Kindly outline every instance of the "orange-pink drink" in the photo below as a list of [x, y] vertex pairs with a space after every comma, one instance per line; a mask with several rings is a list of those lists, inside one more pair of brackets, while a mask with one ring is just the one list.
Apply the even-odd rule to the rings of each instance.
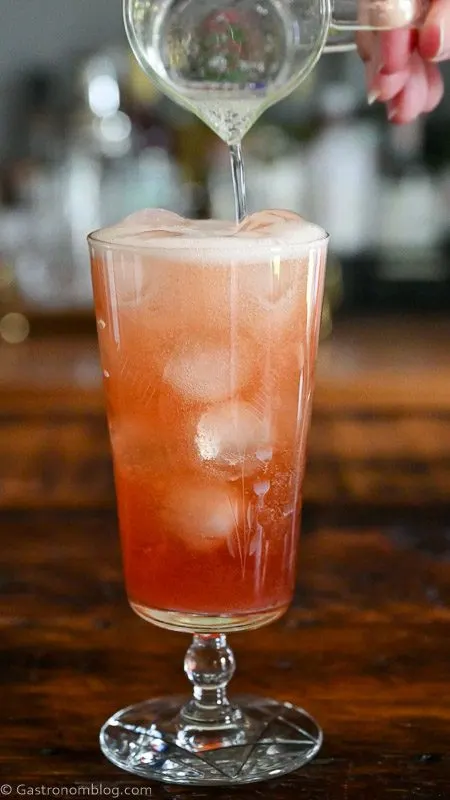
[[325, 232], [289, 212], [264, 212], [250, 216], [243, 224], [187, 221], [167, 211], [141, 212], [115, 227], [96, 234], [91, 241], [97, 319], [108, 410], [127, 591], [134, 609], [147, 619], [180, 628], [201, 627], [200, 616], [217, 617], [216, 629], [256, 626], [282, 615], [293, 593], [306, 433], [308, 428], [327, 243]]

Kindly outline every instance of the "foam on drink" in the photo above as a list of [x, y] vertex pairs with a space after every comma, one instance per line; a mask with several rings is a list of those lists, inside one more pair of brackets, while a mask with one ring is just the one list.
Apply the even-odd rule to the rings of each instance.
[[158, 209], [148, 209], [129, 216], [117, 225], [102, 230], [94, 234], [94, 240], [115, 246], [145, 249], [147, 242], [150, 247], [155, 248], [155, 240], [161, 240], [160, 245], [171, 250], [197, 248], [201, 250], [212, 248], [216, 256], [214, 260], [221, 264], [226, 263], [230, 250], [234, 252], [232, 257], [247, 258], [255, 253], [255, 245], [263, 248], [272, 247], [283, 250], [296, 246], [306, 245], [326, 238], [325, 232], [318, 226], [309, 222], [292, 212], [276, 210], [257, 212], [250, 215], [239, 225], [233, 222], [210, 220], [188, 220], [174, 213]]

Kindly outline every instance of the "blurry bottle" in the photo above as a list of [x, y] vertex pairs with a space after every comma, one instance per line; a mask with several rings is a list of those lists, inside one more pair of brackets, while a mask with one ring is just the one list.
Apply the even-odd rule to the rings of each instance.
[[307, 217], [309, 213], [307, 206], [307, 188], [304, 152], [300, 144], [279, 126], [261, 124], [249, 137], [246, 163], [248, 182], [249, 203], [253, 211], [268, 208], [284, 208], [301, 214]]
[[161, 108], [165, 99], [156, 87], [143, 72], [132, 55], [130, 54], [127, 66], [127, 77], [123, 90], [123, 98], [124, 108], [130, 119], [133, 130], [133, 143], [137, 152], [153, 147], [172, 154], [174, 146], [174, 134], [161, 112]]
[[[59, 80], [50, 72], [35, 69], [25, 76], [18, 105], [21, 109], [21, 120], [18, 133], [18, 146], [21, 156], [14, 168], [14, 192], [17, 205], [11, 212], [9, 220], [5, 220], [9, 241], [9, 260], [14, 266], [16, 281], [23, 301], [31, 305], [35, 303], [45, 306], [59, 304], [60, 279], [62, 275], [65, 285], [67, 274], [62, 264], [66, 261], [70, 262], [70, 252], [64, 210], [60, 171], [64, 140], [59, 103]], [[14, 246], [10, 234], [15, 238]]]
[[179, 117], [183, 118], [186, 113], [165, 98], [142, 71], [131, 53], [128, 58], [127, 79], [124, 94], [124, 107], [132, 124], [133, 140], [133, 165], [129, 173], [125, 195], [128, 213], [147, 207], [163, 207], [184, 215], [191, 213], [191, 188], [178, 161], [178, 131]]
[[50, 72], [36, 69], [26, 77], [24, 93], [24, 105], [28, 112], [28, 131], [27, 154], [34, 163], [55, 163], [60, 160], [63, 147], [62, 128], [59, 110], [59, 86], [55, 75]]
[[357, 89], [344, 83], [329, 83], [318, 98], [319, 119], [317, 132], [308, 148], [308, 212], [311, 219], [325, 228], [330, 233], [330, 250], [327, 269], [327, 283], [325, 288], [322, 325], [322, 335], [331, 332], [333, 314], [343, 301], [350, 307], [355, 304], [355, 287], [361, 280], [363, 272], [361, 266], [371, 259], [375, 245], [377, 229], [378, 144], [376, 124], [371, 121], [362, 120], [356, 116], [359, 95]]
[[389, 126], [386, 132], [381, 190], [380, 255], [373, 282], [373, 292], [379, 303], [409, 310], [447, 306], [450, 300], [450, 268], [441, 251], [447, 213], [437, 183], [423, 161], [424, 134], [423, 120], [419, 119], [407, 126]]
[[[231, 174], [229, 153], [228, 149], [218, 138], [212, 145], [208, 158], [209, 164], [207, 183], [207, 188], [209, 196], [210, 212], [212, 218], [216, 219], [235, 220], [235, 207]], [[248, 209], [251, 210], [249, 199], [247, 198]], [[246, 184], [248, 193], [248, 178]]]
[[5, 187], [2, 181], [2, 203], [0, 207], [0, 342], [5, 342], [9, 344], [19, 344], [27, 338], [30, 332], [30, 325], [25, 312], [21, 295], [16, 266], [17, 257], [24, 240], [28, 234], [30, 218], [29, 211], [17, 208], [13, 203], [9, 202], [13, 196], [9, 186]]
[[382, 250], [383, 269], [386, 278], [404, 275], [406, 279], [415, 275], [427, 279], [427, 260], [422, 257], [434, 252], [439, 241], [443, 223], [440, 203], [431, 175], [422, 161], [423, 143], [423, 122], [419, 119], [407, 126], [390, 126], [386, 132], [383, 175], [381, 192], [380, 246]]
[[26, 231], [28, 217], [27, 213], [19, 210], [2, 205], [0, 209], [0, 315], [12, 310], [16, 310], [20, 302], [15, 266], [15, 256]]
[[439, 182], [439, 187], [441, 203], [444, 218], [443, 225], [442, 236], [444, 248], [448, 259], [450, 254], [450, 160], [442, 169]]
[[17, 136], [21, 153], [19, 162], [23, 168], [15, 170], [18, 181], [16, 188], [19, 202], [29, 206], [50, 207], [54, 202], [54, 197], [56, 174], [63, 152], [63, 131], [58, 106], [59, 87], [56, 77], [50, 72], [35, 69], [30, 73], [26, 74], [22, 85], [19, 89], [20, 122]]
[[352, 258], [373, 249], [376, 240], [377, 228], [378, 157], [377, 130], [374, 122], [358, 119], [355, 115], [358, 98], [357, 92], [350, 86], [338, 83], [327, 85], [318, 101], [322, 121], [318, 134], [310, 145], [308, 155], [308, 189], [310, 201], [310, 217], [330, 233], [333, 252], [341, 259]]
[[208, 218], [212, 217], [208, 188], [208, 184], [211, 155], [220, 145], [216, 135], [194, 115], [173, 105], [171, 120], [175, 134], [176, 159], [179, 166], [186, 199], [185, 203], [188, 208], [188, 215], [193, 218]]

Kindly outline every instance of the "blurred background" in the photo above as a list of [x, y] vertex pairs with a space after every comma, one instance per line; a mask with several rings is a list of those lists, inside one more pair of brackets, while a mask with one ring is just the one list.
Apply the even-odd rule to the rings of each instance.
[[[113, 496], [93, 314], [85, 233], [143, 207], [164, 207], [189, 216], [233, 217], [233, 204], [227, 149], [201, 122], [163, 98], [133, 62], [124, 36], [120, 1], [16, 0], [2, 8], [0, 50], [0, 507], [54, 504], [84, 506], [109, 504]], [[450, 295], [450, 74], [447, 67], [445, 100], [436, 112], [407, 127], [388, 126], [382, 106], [367, 107], [362, 65], [355, 54], [325, 55], [308, 81], [288, 99], [265, 114], [244, 141], [250, 209], [280, 207], [293, 209], [326, 227], [332, 237], [308, 475], [304, 498], [311, 504], [446, 502], [450, 482], [450, 358], [448, 354]]]

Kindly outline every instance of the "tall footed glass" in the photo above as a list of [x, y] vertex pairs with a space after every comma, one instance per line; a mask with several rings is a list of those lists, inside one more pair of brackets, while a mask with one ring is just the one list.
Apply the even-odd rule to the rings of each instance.
[[236, 666], [225, 634], [257, 628], [281, 617], [291, 601], [296, 575], [296, 556], [306, 439], [309, 423], [327, 247], [326, 232], [291, 213], [275, 211], [254, 214], [240, 224], [188, 221], [166, 211], [145, 211], [89, 237], [98, 331], [113, 455], [126, 588], [133, 611], [158, 626], [194, 634], [183, 665], [194, 692], [190, 699], [176, 696], [149, 700], [116, 713], [102, 728], [100, 741], [104, 754], [119, 767], [144, 777], [180, 784], [238, 784], [262, 780], [294, 770], [313, 757], [321, 745], [321, 730], [306, 712], [290, 704], [257, 697], [228, 698], [227, 687]]

